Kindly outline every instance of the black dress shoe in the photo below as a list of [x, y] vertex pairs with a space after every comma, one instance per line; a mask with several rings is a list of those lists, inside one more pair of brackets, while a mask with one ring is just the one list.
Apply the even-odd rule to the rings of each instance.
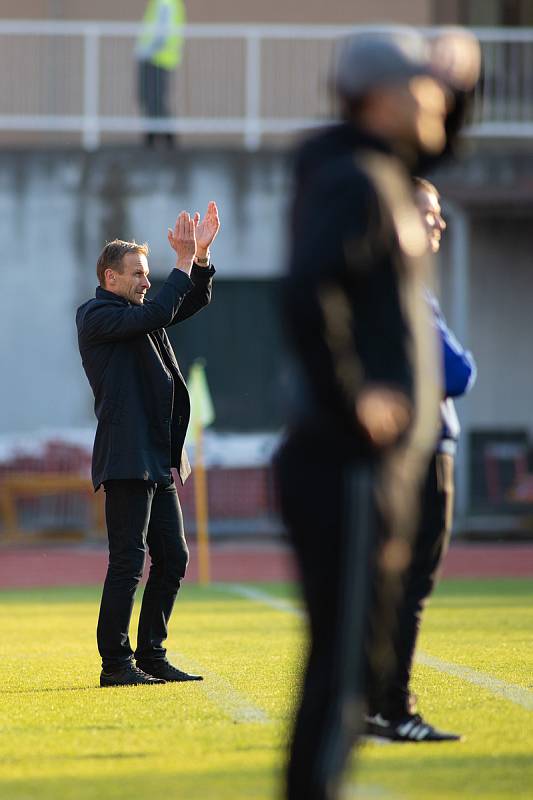
[[100, 678], [100, 687], [116, 686], [145, 685], [162, 684], [166, 682], [164, 679], [150, 675], [143, 671], [130, 662], [119, 670], [111, 672], [107, 672], [102, 670]]
[[190, 674], [175, 667], [165, 660], [148, 662], [137, 662], [140, 669], [152, 676], [163, 679], [166, 682], [175, 682], [198, 681], [203, 680], [203, 676]]

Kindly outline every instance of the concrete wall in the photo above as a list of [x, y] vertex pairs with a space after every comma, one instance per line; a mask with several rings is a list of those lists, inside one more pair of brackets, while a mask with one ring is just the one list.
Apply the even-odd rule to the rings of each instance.
[[[530, 329], [531, 311], [533, 300], [533, 265], [531, 261], [533, 214], [528, 208], [519, 216], [511, 215], [503, 209], [498, 212], [490, 211], [475, 214], [470, 218], [471, 238], [471, 257], [469, 281], [470, 298], [467, 325], [468, 345], [475, 355], [478, 366], [478, 381], [466, 404], [470, 424], [477, 428], [527, 428], [533, 435], [533, 379], [532, 336]], [[446, 247], [441, 258], [444, 304], [449, 315], [453, 315], [453, 301], [449, 289], [450, 248]]]
[[[478, 366], [478, 381], [471, 394], [458, 404], [466, 429], [526, 429], [533, 439], [533, 372], [531, 365], [530, 311], [533, 300], [533, 277], [531, 260], [533, 215], [533, 160], [525, 148], [495, 142], [471, 148], [461, 161], [450, 166], [435, 178], [445, 200], [461, 212], [462, 226], [451, 215], [440, 258], [443, 305], [449, 319], [475, 355]], [[458, 226], [463, 242], [457, 247]], [[456, 290], [462, 284], [462, 297]], [[457, 263], [464, 257], [465, 264]]]
[[3, 309], [0, 318], [0, 361], [2, 368], [2, 381], [0, 431], [30, 430], [43, 425], [75, 425], [87, 420], [86, 390], [77, 378], [79, 363], [75, 350], [75, 334], [72, 313], [79, 296], [79, 273], [80, 205], [75, 196], [79, 186], [76, 169], [65, 159], [59, 170], [45, 160], [4, 164], [0, 172], [0, 239], [2, 246]]
[[80, 366], [74, 322], [75, 307], [94, 293], [96, 258], [106, 240], [116, 237], [149, 241], [151, 248], [150, 266], [154, 277], [166, 276], [174, 264], [165, 231], [182, 208], [204, 211], [209, 199], [216, 199], [220, 206], [223, 226], [214, 250], [220, 281], [233, 276], [258, 277], [280, 273], [282, 264], [284, 213], [287, 180], [284, 159], [279, 156], [254, 157], [233, 153], [161, 156], [136, 150], [101, 153], [88, 157], [81, 153], [0, 154], [0, 240], [2, 244], [3, 309], [0, 318], [0, 358], [4, 386], [0, 396], [0, 432], [31, 430], [44, 426], [73, 426], [92, 423], [92, 401]]
[[[440, 263], [443, 282], [443, 304], [450, 322], [462, 341], [475, 354], [478, 370], [477, 381], [471, 392], [456, 403], [463, 430], [456, 462], [457, 487], [456, 498], [457, 524], [465, 529], [493, 530], [512, 529], [520, 524], [518, 514], [529, 513], [528, 507], [510, 500], [518, 485], [523, 498], [529, 478], [523, 478], [521, 456], [527, 453], [531, 471], [531, 443], [533, 439], [533, 377], [531, 366], [530, 308], [533, 297], [530, 260], [532, 215], [530, 202], [517, 213], [508, 207], [464, 216], [459, 225], [453, 217]], [[462, 250], [465, 257], [464, 270], [456, 261]], [[478, 513], [477, 522], [468, 516], [473, 509]], [[457, 294], [457, 286], [463, 286], [463, 294]], [[496, 443], [508, 442], [503, 448]]]
[[[279, 275], [283, 266], [285, 210], [289, 179], [285, 157], [275, 152], [250, 156], [236, 152], [162, 154], [133, 150], [102, 151], [90, 156], [77, 152], [30, 154], [0, 153], [0, 239], [3, 249], [2, 276], [3, 300], [0, 321], [0, 360], [2, 368], [2, 391], [0, 395], [0, 432], [31, 430], [44, 426], [78, 426], [92, 423], [92, 400], [81, 370], [74, 327], [74, 308], [95, 291], [95, 260], [105, 240], [117, 236], [149, 241], [152, 251], [150, 262], [154, 276], [163, 277], [173, 264], [166, 240], [166, 229], [182, 208], [203, 210], [211, 197], [219, 201], [223, 227], [214, 249], [219, 281]], [[446, 193], [464, 195], [471, 238], [466, 277], [470, 296], [463, 333], [479, 364], [478, 385], [460, 408], [468, 427], [527, 428], [533, 434], [533, 375], [529, 329], [533, 291], [531, 276], [531, 197], [525, 192], [533, 171], [530, 156], [526, 155], [514, 166], [523, 183], [513, 177], [512, 159], [507, 159], [508, 171], [501, 170], [502, 180], [514, 197], [514, 204], [502, 203], [494, 159], [485, 155], [486, 169], [467, 165], [440, 177]], [[456, 322], [457, 300], [451, 289], [453, 220], [443, 246], [441, 261], [443, 307], [450, 321]]]

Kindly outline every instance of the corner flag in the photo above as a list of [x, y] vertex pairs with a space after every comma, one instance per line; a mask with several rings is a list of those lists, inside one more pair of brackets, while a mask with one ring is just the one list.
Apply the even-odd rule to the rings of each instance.
[[199, 567], [199, 582], [204, 585], [208, 584], [210, 580], [209, 559], [208, 502], [207, 480], [203, 452], [203, 429], [211, 425], [215, 418], [214, 409], [205, 373], [204, 361], [196, 360], [191, 367], [187, 383], [191, 402], [191, 416], [186, 441], [193, 442], [195, 447], [194, 470], [194, 484]]
[[192, 365], [190, 369], [187, 383], [191, 405], [191, 415], [189, 428], [187, 434], [186, 441], [191, 442], [196, 442], [196, 431], [198, 427], [204, 429], [212, 424], [215, 418], [215, 414], [212, 400], [207, 382], [205, 371], [205, 366], [203, 360], [196, 360]]

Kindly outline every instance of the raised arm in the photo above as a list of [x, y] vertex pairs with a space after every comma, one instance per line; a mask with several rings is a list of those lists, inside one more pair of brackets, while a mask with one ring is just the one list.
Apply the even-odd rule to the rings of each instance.
[[[172, 233], [176, 258], [175, 268], [155, 298], [145, 303], [132, 301], [132, 297], [128, 283], [126, 292], [111, 291], [106, 293], [105, 298], [98, 297], [80, 308], [77, 315], [77, 323], [80, 340], [88, 342], [112, 341], [129, 338], [161, 328], [169, 325], [176, 316], [186, 296], [195, 286], [190, 276], [194, 257], [196, 252], [196, 223], [184, 210], [177, 219]], [[146, 280], [148, 273], [146, 257], [141, 255], [138, 264], [139, 274]], [[114, 273], [115, 285], [122, 275]], [[108, 269], [109, 274], [113, 280], [113, 269]], [[147, 280], [142, 286], [149, 287]]]
[[131, 338], [167, 326], [176, 314], [187, 293], [191, 291], [193, 284], [189, 276], [184, 272], [174, 269], [169, 276], [153, 300], [143, 305], [132, 305], [121, 300], [101, 302], [93, 299], [79, 309], [76, 319], [80, 341], [95, 343], [99, 342], [114, 341]]
[[[214, 268], [210, 263], [210, 248], [220, 229], [220, 223], [218, 209], [215, 201], [210, 201], [205, 216], [201, 221], [199, 211], [194, 214], [193, 222], [195, 227], [196, 249], [192, 269], [190, 274], [194, 286], [178, 310], [175, 316], [168, 325], [173, 325], [186, 319], [210, 303], [212, 290], [212, 278], [215, 272]], [[172, 249], [176, 251], [177, 243], [173, 230], [169, 229], [168, 234], [168, 239]]]

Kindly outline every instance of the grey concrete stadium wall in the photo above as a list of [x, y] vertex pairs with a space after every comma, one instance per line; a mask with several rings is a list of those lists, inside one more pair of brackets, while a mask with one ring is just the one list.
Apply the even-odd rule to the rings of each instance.
[[[89, 155], [80, 152], [0, 153], [0, 240], [2, 244], [2, 313], [0, 317], [0, 358], [2, 369], [2, 391], [0, 395], [0, 432], [32, 430], [45, 426], [59, 427], [92, 424], [92, 403], [79, 364], [73, 316], [76, 306], [95, 291], [94, 262], [105, 240], [117, 236], [149, 241], [152, 249], [151, 266], [154, 277], [161, 279], [173, 264], [164, 233], [181, 208], [203, 209], [212, 197], [220, 203], [223, 227], [215, 248], [219, 281], [242, 278], [246, 282], [280, 275], [284, 258], [284, 220], [289, 181], [286, 158], [278, 153], [245, 154], [231, 151], [178, 153], [172, 156], [135, 149], [102, 151]], [[471, 229], [470, 289], [468, 341], [479, 363], [478, 385], [461, 409], [470, 427], [523, 428], [533, 431], [533, 376], [528, 329], [533, 291], [531, 277], [531, 197], [509, 179], [510, 159], [501, 174], [514, 203], [500, 194], [499, 205], [486, 203], [488, 196], [499, 192], [489, 160], [485, 179], [476, 165], [471, 169], [477, 180], [476, 196], [467, 197]], [[441, 257], [444, 309], [453, 321], [455, 301], [449, 284], [452, 226]], [[442, 183], [457, 202], [459, 179], [452, 172]], [[516, 172], [529, 186], [533, 167], [517, 161]], [[463, 167], [457, 173], [465, 182], [469, 170]], [[478, 205], [483, 196], [485, 208]]]
[[150, 264], [153, 278], [162, 279], [174, 265], [165, 232], [181, 209], [204, 210], [209, 199], [216, 199], [220, 207], [223, 225], [214, 249], [219, 280], [242, 277], [251, 280], [281, 273], [283, 258], [284, 207], [287, 194], [287, 173], [284, 158], [276, 155], [251, 156], [232, 152], [161, 155], [137, 149], [84, 154], [80, 152], [0, 153], [0, 241], [2, 245], [3, 308], [0, 317], [0, 362], [2, 366], [2, 390], [0, 394], [0, 432], [27, 431], [42, 427], [78, 426], [92, 423], [92, 403], [80, 367], [74, 322], [75, 307], [94, 293], [96, 258], [106, 240], [117, 237], [148, 241], [151, 248]]
[[[533, 159], [526, 148], [507, 143], [495, 142], [471, 148], [468, 157], [450, 167], [436, 179], [445, 201], [449, 200], [463, 208], [468, 227], [467, 278], [468, 299], [464, 323], [469, 345], [476, 357], [478, 368], [478, 379], [474, 390], [467, 400], [462, 401], [463, 415], [469, 428], [507, 430], [519, 428], [533, 433], [533, 371], [531, 367], [531, 346], [530, 323], [533, 298], [533, 270], [531, 262], [531, 233], [533, 225]], [[452, 215], [450, 229], [444, 237], [441, 264], [443, 305], [453, 320], [457, 299], [452, 294], [453, 250], [454, 219]]]
[[[530, 207], [517, 216], [510, 216], [502, 210], [474, 214], [471, 218], [472, 254], [470, 265], [469, 339], [468, 344], [476, 358], [478, 373], [476, 385], [469, 399], [464, 401], [470, 425], [479, 428], [523, 428], [533, 432], [533, 384], [531, 323], [533, 300], [533, 267], [531, 261], [532, 240], [531, 233], [533, 222]], [[448, 260], [450, 256], [449, 247], [444, 245], [442, 260], [442, 276], [444, 303], [448, 310], [453, 304], [449, 287]]]

